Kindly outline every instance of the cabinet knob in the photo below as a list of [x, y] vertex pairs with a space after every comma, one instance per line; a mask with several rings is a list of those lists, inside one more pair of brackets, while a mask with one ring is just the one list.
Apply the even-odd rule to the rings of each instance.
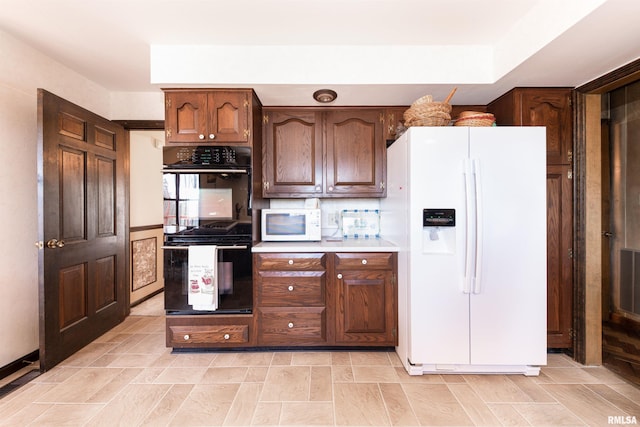
[[201, 140], [204, 140], [205, 138], [204, 134], [199, 134], [198, 138]]
[[185, 342], [186, 341], [190, 339], [190, 335], [186, 334], [185, 334], [183, 338], [184, 338]]
[[294, 286], [293, 285], [289, 285], [288, 288], [289, 291], [293, 291], [294, 290]]
[[321, 191], [321, 187], [320, 186], [316, 186], [315, 189], [315, 191], [319, 191], [317, 192]]
[[341, 273], [340, 272], [337, 276], [338, 279], [342, 279], [342, 277], [343, 277]]
[[230, 335], [228, 334], [224, 334], [224, 337], [222, 337], [226, 340], [229, 340], [230, 339]]
[[209, 139], [215, 139], [215, 135], [213, 134], [209, 134]]
[[293, 265], [294, 262], [291, 258], [289, 261], [288, 259], [288, 264], [291, 265]]
[[368, 264], [367, 263], [367, 260], [366, 259], [362, 259], [361, 263], [364, 265]]
[[294, 327], [294, 325], [291, 321], [290, 323], [289, 321], [288, 326], [290, 329]]
[[334, 188], [332, 187], [334, 186], [329, 186], [328, 189], [329, 192], [332, 192]]

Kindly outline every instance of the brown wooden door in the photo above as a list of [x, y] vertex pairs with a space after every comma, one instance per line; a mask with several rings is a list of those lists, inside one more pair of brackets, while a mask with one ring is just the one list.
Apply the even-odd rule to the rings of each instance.
[[323, 148], [321, 118], [321, 113], [310, 111], [280, 111], [265, 113], [265, 146], [263, 162], [263, 172], [264, 176], [263, 191], [263, 197], [299, 197], [303, 196], [312, 197], [321, 196], [323, 191], [322, 175], [323, 169]]
[[128, 312], [127, 271], [127, 243], [128, 205], [125, 193], [126, 185], [125, 155], [128, 151], [124, 128], [41, 89], [38, 93], [39, 162], [39, 204], [41, 227], [39, 235], [44, 244], [39, 254], [40, 354], [41, 371], [46, 371], [122, 321]]
[[232, 91], [217, 91], [208, 94], [208, 113], [209, 115], [207, 141], [217, 143], [238, 143], [250, 141], [249, 120], [249, 112], [250, 104], [248, 92]]
[[382, 131], [382, 111], [372, 110], [360, 111], [334, 111], [326, 113], [326, 181], [325, 190], [326, 196], [351, 197], [383, 197], [387, 194], [384, 180], [386, 176], [386, 146]]
[[203, 143], [208, 139], [207, 124], [207, 92], [186, 92], [176, 91], [176, 92], [165, 92], [165, 125], [166, 141], [169, 143]]
[[573, 227], [573, 214], [571, 166], [567, 165], [548, 165], [547, 170], [547, 347], [552, 348], [572, 348], [573, 279], [572, 255]]

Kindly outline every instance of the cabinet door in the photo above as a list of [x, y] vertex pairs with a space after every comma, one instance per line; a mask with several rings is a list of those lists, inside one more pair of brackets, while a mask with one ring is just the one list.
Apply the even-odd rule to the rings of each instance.
[[572, 160], [572, 136], [571, 89], [522, 89], [520, 93], [521, 116], [522, 120], [521, 125], [526, 126], [547, 126], [547, 164], [570, 164]]
[[572, 192], [571, 167], [567, 165], [549, 165], [547, 169], [547, 348], [573, 348], [571, 333], [573, 306], [573, 289], [572, 258], [571, 253], [573, 237], [572, 230]]
[[197, 143], [205, 140], [207, 131], [206, 123], [207, 119], [207, 92], [165, 92], [165, 130], [167, 143]]
[[403, 114], [409, 107], [395, 107], [393, 108], [386, 108], [384, 111], [384, 118], [383, 139], [386, 141], [392, 141], [398, 138], [400, 136], [397, 134], [398, 126], [404, 125], [404, 119]]
[[395, 265], [395, 258], [393, 254], [368, 254], [335, 254], [336, 317], [335, 336], [336, 343], [348, 343], [366, 345], [396, 345], [396, 330], [397, 318], [395, 276], [395, 270], [390, 268], [380, 268], [384, 265]]
[[322, 195], [322, 142], [321, 113], [313, 112], [280, 111], [265, 113], [265, 147], [263, 161], [263, 197], [313, 197]]
[[383, 116], [382, 111], [372, 110], [357, 110], [355, 111], [334, 111], [326, 113], [326, 185], [325, 192], [327, 197], [335, 196], [340, 197], [384, 197], [386, 193], [385, 183], [386, 171], [386, 145], [382, 133]]
[[211, 142], [222, 142], [226, 143], [230, 142], [239, 143], [250, 141], [249, 115], [250, 102], [248, 93], [239, 91], [216, 91], [208, 94], [208, 115], [209, 115], [207, 140]]

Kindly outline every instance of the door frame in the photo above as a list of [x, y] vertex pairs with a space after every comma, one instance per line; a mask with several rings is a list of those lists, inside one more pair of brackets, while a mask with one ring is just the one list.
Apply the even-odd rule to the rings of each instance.
[[635, 81], [640, 80], [640, 58], [577, 88], [574, 97], [574, 151], [575, 155], [574, 186], [575, 201], [574, 206], [574, 299], [575, 303], [574, 310], [574, 357], [578, 362], [588, 365], [602, 365], [602, 237], [602, 215], [601, 200], [603, 180], [601, 174], [601, 95]]

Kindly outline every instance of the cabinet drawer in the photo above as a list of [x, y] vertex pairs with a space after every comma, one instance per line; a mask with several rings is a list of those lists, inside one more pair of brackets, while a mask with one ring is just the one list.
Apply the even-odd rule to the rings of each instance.
[[324, 271], [318, 272], [282, 273], [282, 272], [260, 271], [259, 276], [257, 290], [258, 305], [263, 306], [313, 306], [324, 305], [325, 301], [325, 285], [326, 275]]
[[393, 269], [394, 265], [393, 260], [393, 253], [335, 253], [335, 268], [350, 269]]
[[271, 345], [288, 345], [321, 344], [326, 343], [325, 322], [326, 324], [324, 307], [309, 307], [305, 308], [260, 308], [258, 314], [258, 337], [260, 344]]
[[280, 253], [276, 254], [264, 253], [255, 254], [255, 267], [260, 270], [283, 270], [287, 271], [300, 270], [324, 270], [326, 266], [326, 255], [323, 253]]
[[251, 315], [242, 315], [237, 317], [212, 315], [192, 315], [188, 316], [167, 316], [166, 323], [166, 343], [168, 347], [180, 348], [192, 347], [196, 348], [245, 346], [252, 343], [251, 337], [252, 333], [251, 328], [253, 321]]

